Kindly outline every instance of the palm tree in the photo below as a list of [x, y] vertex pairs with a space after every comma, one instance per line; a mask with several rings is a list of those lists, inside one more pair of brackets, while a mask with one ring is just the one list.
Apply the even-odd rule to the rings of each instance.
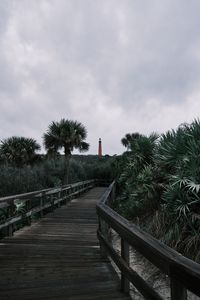
[[126, 147], [128, 151], [129, 150], [131, 149], [131, 143], [141, 137], [141, 134], [137, 132], [133, 133], [127, 133], [121, 140], [122, 145]]
[[15, 136], [8, 138], [1, 141], [0, 148], [0, 155], [2, 160], [7, 162], [13, 164], [18, 167], [22, 167], [25, 164], [30, 164], [34, 161], [37, 156], [36, 151], [41, 149], [39, 148], [41, 148], [39, 144], [34, 139], [30, 138], [20, 137]]
[[54, 149], [54, 152], [64, 148], [65, 162], [63, 183], [64, 185], [68, 184], [69, 172], [69, 165], [71, 154], [74, 149], [78, 149], [81, 152], [87, 151], [89, 148], [89, 144], [83, 141], [87, 138], [87, 132], [85, 127], [80, 123], [76, 121], [61, 119], [60, 122], [52, 122], [49, 126], [47, 131], [43, 136], [45, 148], [49, 151], [49, 150]]

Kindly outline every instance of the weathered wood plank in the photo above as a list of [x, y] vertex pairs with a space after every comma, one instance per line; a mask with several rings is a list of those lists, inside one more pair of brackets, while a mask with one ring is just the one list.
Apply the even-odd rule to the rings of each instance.
[[1, 267], [0, 278], [0, 299], [32, 300], [39, 299], [59, 300], [63, 299], [78, 300], [96, 300], [104, 299], [115, 300], [130, 299], [121, 293], [119, 283], [108, 259], [101, 260], [98, 241], [96, 236], [97, 224], [97, 218], [95, 212], [95, 207], [99, 198], [105, 190], [105, 188], [96, 188], [81, 197], [73, 200], [66, 205], [59, 208], [48, 214], [37, 222], [16, 232], [14, 236], [5, 238], [0, 241], [0, 263]]

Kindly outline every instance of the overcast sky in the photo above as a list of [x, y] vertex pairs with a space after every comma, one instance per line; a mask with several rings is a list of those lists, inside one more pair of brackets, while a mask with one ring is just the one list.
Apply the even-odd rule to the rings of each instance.
[[97, 153], [98, 138], [102, 137], [104, 154], [111, 154], [120, 153], [125, 150], [119, 143], [125, 133], [138, 131], [147, 134], [153, 131], [162, 132], [175, 127], [184, 122], [189, 122], [200, 116], [200, 0], [60, 0], [0, 0], [0, 140], [14, 135], [32, 137], [42, 144], [42, 136], [51, 121], [58, 121], [62, 118], [77, 120], [83, 123], [88, 131], [89, 153], [93, 154]]

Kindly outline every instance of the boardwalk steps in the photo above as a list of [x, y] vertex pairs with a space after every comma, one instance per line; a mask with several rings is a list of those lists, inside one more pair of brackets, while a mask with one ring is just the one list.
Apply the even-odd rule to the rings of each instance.
[[120, 292], [118, 279], [108, 259], [104, 259], [100, 258], [99, 244], [96, 236], [97, 224], [97, 219], [95, 211], [95, 206], [105, 189], [101, 187], [91, 190], [82, 196], [57, 209], [53, 212], [48, 214], [37, 222], [18, 231], [11, 237], [7, 237], [0, 241], [0, 264], [1, 268], [0, 277], [0, 300], [12, 299], [21, 300], [29, 300], [44, 299], [55, 300], [60, 299], [77, 300], [81, 299], [85, 300], [100, 299], [111, 300], [130, 299]]

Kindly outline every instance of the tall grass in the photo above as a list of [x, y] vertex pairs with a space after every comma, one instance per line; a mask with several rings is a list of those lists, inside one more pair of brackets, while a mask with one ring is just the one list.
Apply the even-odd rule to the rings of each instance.
[[[33, 165], [26, 165], [20, 168], [15, 166], [6, 164], [2, 162], [0, 165], [0, 197], [42, 189], [52, 187], [61, 186], [65, 170], [62, 156], [52, 159], [44, 157], [41, 161], [36, 163]], [[115, 161], [115, 157], [103, 157], [100, 159], [96, 156], [74, 155], [70, 161], [69, 178], [69, 183], [73, 183], [79, 181], [96, 178], [98, 179], [113, 180], [115, 176], [115, 169], [113, 166]]]

